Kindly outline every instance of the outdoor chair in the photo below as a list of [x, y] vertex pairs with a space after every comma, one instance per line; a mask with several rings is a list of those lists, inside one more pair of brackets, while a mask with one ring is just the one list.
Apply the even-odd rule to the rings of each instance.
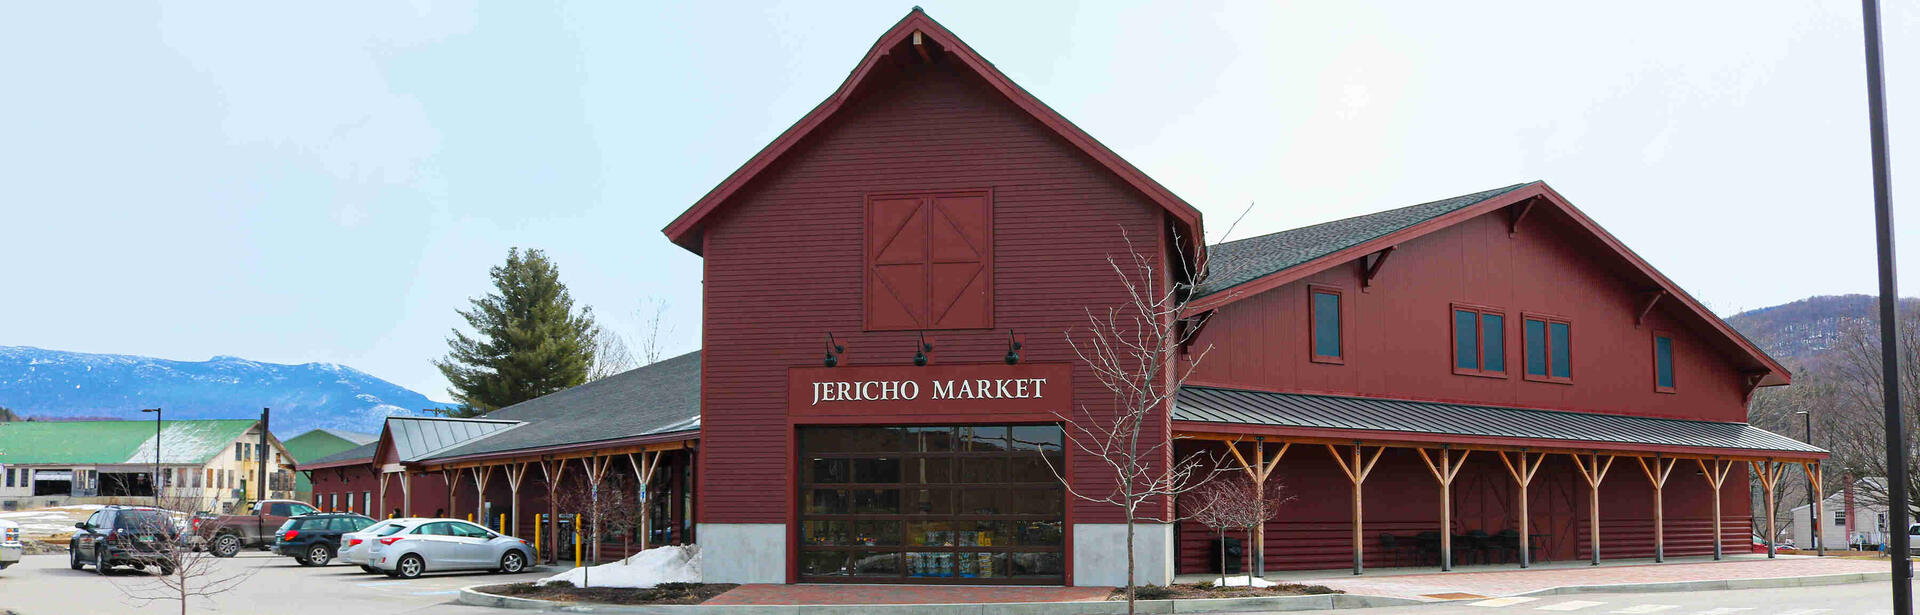
[[1414, 538], [1419, 563], [1425, 564], [1430, 561], [1435, 564], [1439, 563], [1441, 538], [1438, 532], [1427, 531], [1416, 534]]
[[1400, 560], [1400, 551], [1403, 547], [1399, 544], [1399, 537], [1390, 533], [1381, 533], [1378, 538], [1379, 546], [1382, 553], [1388, 561], [1388, 565], [1396, 563]]
[[1501, 560], [1505, 562], [1517, 561], [1519, 557], [1520, 542], [1522, 538], [1517, 530], [1505, 529], [1494, 535], [1490, 545], [1491, 550], [1500, 554]]

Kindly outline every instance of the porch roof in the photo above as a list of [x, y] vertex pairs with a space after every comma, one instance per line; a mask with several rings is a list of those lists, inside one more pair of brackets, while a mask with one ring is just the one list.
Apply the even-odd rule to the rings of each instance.
[[1172, 418], [1176, 431], [1205, 431], [1203, 424], [1276, 428], [1274, 435], [1300, 434], [1328, 438], [1425, 441], [1554, 448], [1601, 448], [1656, 452], [1697, 452], [1701, 454], [1727, 454], [1774, 455], [1797, 458], [1826, 456], [1826, 450], [1743, 423], [1659, 418], [1388, 399], [1269, 392], [1192, 386], [1181, 389]]

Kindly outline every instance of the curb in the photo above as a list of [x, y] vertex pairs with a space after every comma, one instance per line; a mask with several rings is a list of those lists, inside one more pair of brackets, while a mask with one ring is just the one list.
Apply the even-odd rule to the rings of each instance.
[[[801, 605], [624, 605], [580, 604], [500, 596], [479, 591], [477, 585], [461, 588], [457, 602], [472, 606], [565, 613], [599, 613], [645, 615], [1054, 615], [1115, 615], [1127, 612], [1125, 601], [937, 604]], [[1325, 594], [1300, 596], [1164, 600], [1138, 601], [1136, 612], [1145, 614], [1208, 613], [1255, 611], [1291, 611], [1349, 609], [1424, 604], [1428, 602], [1404, 598], [1347, 594]]]
[[1600, 593], [1711, 591], [1795, 587], [1808, 587], [1890, 581], [1892, 576], [1890, 572], [1848, 573], [1791, 577], [1756, 578], [1620, 584], [1563, 586], [1511, 595], [1520, 596], [1535, 596]]

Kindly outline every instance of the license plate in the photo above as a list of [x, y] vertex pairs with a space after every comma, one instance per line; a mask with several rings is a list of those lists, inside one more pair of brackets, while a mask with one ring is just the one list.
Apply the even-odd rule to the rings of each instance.
[[150, 536], [141, 536], [136, 539], [142, 543], [150, 543], [154, 541], [154, 538]]

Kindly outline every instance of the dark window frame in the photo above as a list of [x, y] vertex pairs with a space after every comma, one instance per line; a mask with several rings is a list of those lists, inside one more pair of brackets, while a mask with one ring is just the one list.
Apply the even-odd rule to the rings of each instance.
[[[1346, 303], [1344, 289], [1336, 286], [1320, 284], [1308, 284], [1307, 289], [1307, 297], [1308, 357], [1311, 362], [1335, 365], [1344, 365], [1346, 344], [1350, 337], [1344, 312]], [[1337, 355], [1323, 355], [1318, 352], [1319, 346], [1318, 310], [1315, 299], [1318, 294], [1329, 294], [1336, 297], [1337, 308], [1335, 312], [1336, 321], [1335, 326], [1337, 339]]]
[[[1451, 354], [1447, 358], [1454, 374], [1479, 377], [1504, 379], [1508, 378], [1512, 363], [1508, 360], [1511, 354], [1507, 350], [1508, 342], [1511, 338], [1505, 334], [1505, 326], [1511, 319], [1505, 309], [1485, 305], [1455, 302], [1450, 304], [1448, 314]], [[1459, 337], [1457, 313], [1465, 311], [1474, 314], [1474, 349], [1477, 368], [1464, 368], [1459, 365]], [[1501, 348], [1502, 370], [1486, 370], [1487, 354], [1485, 350], [1486, 338], [1484, 328], [1487, 315], [1498, 316], [1501, 320]]]
[[[1524, 379], [1528, 381], [1570, 385], [1574, 383], [1571, 366], [1574, 347], [1571, 334], [1572, 320], [1567, 317], [1538, 312], [1521, 312], [1521, 322], [1522, 374]], [[1533, 374], [1525, 365], [1531, 357], [1527, 337], [1527, 321], [1542, 321], [1542, 345], [1544, 374]], [[1556, 366], [1553, 360], [1556, 348], [1552, 341], [1552, 324], [1560, 324], [1567, 327], [1567, 360], [1566, 371], [1568, 375], [1564, 377], [1557, 377], [1552, 375]]]
[[[1671, 394], [1677, 393], [1678, 375], [1674, 357], [1677, 353], [1675, 336], [1667, 330], [1654, 329], [1650, 338], [1652, 358], [1652, 378], [1655, 392]], [[1660, 384], [1661, 359], [1659, 341], [1663, 338], [1667, 340], [1667, 348], [1666, 365], [1671, 381], [1669, 385], [1664, 386]]]

